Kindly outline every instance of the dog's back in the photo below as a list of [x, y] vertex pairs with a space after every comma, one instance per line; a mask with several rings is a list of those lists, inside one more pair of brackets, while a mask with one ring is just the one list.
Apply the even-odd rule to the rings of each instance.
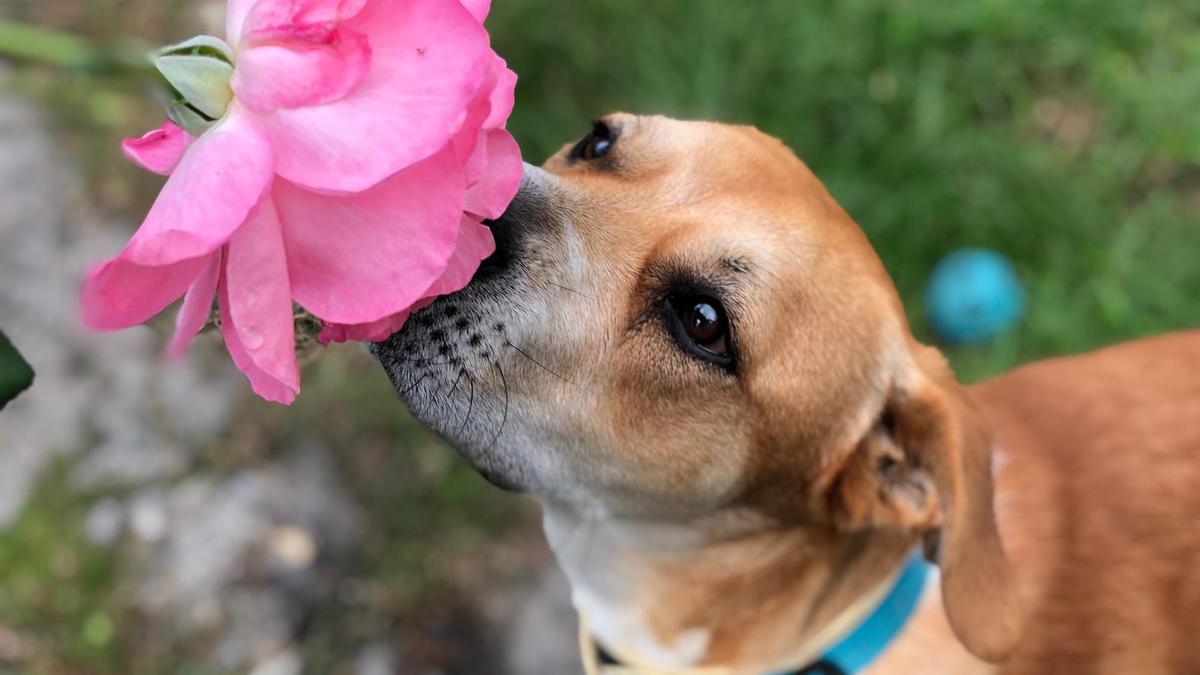
[[973, 392], [996, 427], [997, 513], [1011, 558], [1016, 565], [1027, 613], [1022, 645], [1004, 672], [1200, 672], [1200, 433], [1200, 330], [1138, 341], [1080, 356], [1036, 363], [975, 387]]

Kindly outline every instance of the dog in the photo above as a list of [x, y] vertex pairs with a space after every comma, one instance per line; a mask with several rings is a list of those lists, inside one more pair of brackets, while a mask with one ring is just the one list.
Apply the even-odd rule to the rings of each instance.
[[[918, 673], [1200, 673], [1200, 330], [1144, 340], [1077, 357], [1041, 362], [967, 389], [959, 385], [941, 354], [912, 337], [897, 291], [865, 235], [804, 164], [782, 143], [750, 127], [613, 113], [539, 167], [527, 166], [521, 190], [504, 216], [491, 224], [498, 247], [467, 287], [415, 314], [400, 332], [371, 348], [413, 414], [449, 441], [483, 476], [505, 489], [533, 493], [543, 506], [545, 533], [572, 587], [588, 672], [707, 673], [823, 672]], [[853, 669], [824, 659], [832, 646], [861, 632], [899, 588], [898, 577], [926, 561], [899, 617]]]

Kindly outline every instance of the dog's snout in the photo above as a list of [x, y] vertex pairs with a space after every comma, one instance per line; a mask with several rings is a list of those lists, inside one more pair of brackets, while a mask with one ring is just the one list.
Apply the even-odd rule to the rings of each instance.
[[485, 220], [484, 224], [491, 230], [495, 243], [495, 251], [487, 258], [482, 261], [476, 277], [480, 278], [501, 273], [511, 265], [516, 244], [515, 240], [517, 227], [512, 216], [513, 212], [511, 205], [507, 211], [495, 220]]
[[495, 275], [503, 272], [511, 266], [522, 250], [523, 240], [532, 222], [536, 219], [540, 195], [539, 181], [543, 175], [541, 169], [525, 163], [525, 170], [521, 186], [511, 203], [501, 216], [493, 220], [485, 220], [484, 224], [490, 228], [495, 240], [496, 248], [493, 254], [481, 262], [478, 274], [479, 278]]

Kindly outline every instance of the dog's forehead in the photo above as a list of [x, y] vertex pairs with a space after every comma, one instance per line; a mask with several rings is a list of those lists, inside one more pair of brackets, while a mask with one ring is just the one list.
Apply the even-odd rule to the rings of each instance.
[[608, 228], [638, 230], [630, 236], [649, 235], [660, 251], [686, 252], [692, 257], [757, 262], [772, 275], [783, 276], [829, 267], [844, 267], [857, 273], [867, 272], [885, 286], [891, 286], [877, 256], [859, 227], [834, 199], [813, 172], [782, 142], [754, 127], [617, 113], [602, 118], [616, 137], [613, 162], [606, 165], [568, 167], [569, 179], [597, 198], [592, 205], [622, 210], [621, 218], [608, 218]]
[[715, 122], [678, 120], [665, 117], [611, 113], [598, 120], [611, 130], [614, 142], [607, 156], [597, 161], [583, 161], [571, 158], [571, 142], [547, 161], [544, 168], [573, 187], [587, 206], [622, 211], [636, 220], [639, 213], [666, 227], [683, 217], [699, 222], [720, 220], [737, 223], [741, 231], [776, 231], [791, 238], [800, 233], [802, 239], [823, 238], [826, 229], [836, 237], [846, 234], [838, 230], [857, 229], [806, 165], [781, 141], [753, 127]]
[[[675, 195], [685, 194], [694, 201], [731, 194], [747, 197], [756, 194], [773, 195], [776, 202], [781, 192], [802, 196], [796, 184], [811, 175], [803, 164], [783, 143], [753, 127], [715, 122], [678, 120], [660, 116], [638, 116], [619, 113], [602, 118], [612, 128], [617, 140], [618, 170], [652, 184], [669, 183]], [[672, 197], [672, 191], [662, 191], [663, 198]]]

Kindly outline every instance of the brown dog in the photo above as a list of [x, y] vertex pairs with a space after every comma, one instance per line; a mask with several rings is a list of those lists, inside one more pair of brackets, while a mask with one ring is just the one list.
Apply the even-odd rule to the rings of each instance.
[[454, 444], [486, 476], [503, 486], [533, 492], [544, 504], [545, 526], [591, 637], [624, 662], [667, 672], [755, 673], [799, 668], [814, 660], [871, 612], [911, 550], [920, 545], [939, 566], [940, 584], [928, 584], [917, 610], [869, 671], [883, 673], [1200, 673], [1200, 331], [1158, 338], [1074, 358], [1036, 364], [965, 391], [938, 352], [913, 340], [895, 289], [865, 236], [804, 165], [784, 145], [750, 128], [617, 114], [604, 119], [587, 138], [528, 172], [518, 199], [494, 228], [499, 248], [469, 287], [430, 306], [375, 351], [413, 412]]

